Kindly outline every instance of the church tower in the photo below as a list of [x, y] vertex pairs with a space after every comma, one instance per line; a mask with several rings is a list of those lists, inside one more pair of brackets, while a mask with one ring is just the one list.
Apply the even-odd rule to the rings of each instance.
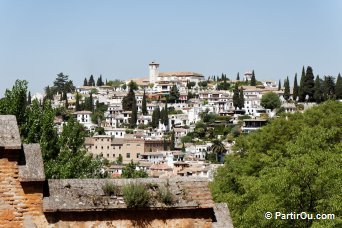
[[157, 78], [159, 74], [159, 64], [155, 62], [151, 62], [149, 65], [149, 79], [150, 83], [155, 83], [157, 80]]

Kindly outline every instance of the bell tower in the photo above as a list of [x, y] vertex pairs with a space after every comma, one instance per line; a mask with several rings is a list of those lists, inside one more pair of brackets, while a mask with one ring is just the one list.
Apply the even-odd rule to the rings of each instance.
[[151, 62], [149, 65], [149, 79], [150, 83], [155, 83], [157, 80], [157, 78], [159, 74], [159, 64], [155, 62]]

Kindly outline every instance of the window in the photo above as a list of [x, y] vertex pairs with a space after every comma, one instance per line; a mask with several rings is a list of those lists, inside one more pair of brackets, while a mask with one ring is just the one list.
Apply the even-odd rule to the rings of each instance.
[[97, 146], [95, 146], [95, 149], [97, 149]]
[[101, 146], [101, 149], [103, 149], [103, 146]]
[[121, 146], [119, 146], [119, 149], [121, 149]]
[[109, 154], [107, 154], [107, 158], [109, 158]]
[[109, 146], [107, 146], [107, 149], [109, 149]]
[[130, 158], [130, 153], [126, 153], [126, 158]]
[[115, 154], [113, 154], [113, 157], [115, 157]]
[[137, 153], [137, 158], [141, 157], [140, 156], [140, 153]]

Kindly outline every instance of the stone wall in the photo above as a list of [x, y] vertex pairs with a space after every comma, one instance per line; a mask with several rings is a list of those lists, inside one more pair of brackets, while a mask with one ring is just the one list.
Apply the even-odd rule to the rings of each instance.
[[[21, 145], [19, 131], [14, 116], [0, 116], [0, 228], [5, 227], [13, 228], [18, 227], [149, 227], [232, 227], [230, 223], [228, 207], [214, 205], [208, 186], [207, 180], [198, 178], [163, 179], [142, 179], [138, 180], [126, 179], [111, 180], [97, 179], [83, 180], [79, 179], [67, 180], [45, 180], [43, 162], [39, 144]], [[177, 200], [174, 205], [165, 205], [158, 203], [148, 208], [127, 208], [122, 198], [106, 196], [101, 188], [108, 180], [116, 185], [121, 186], [138, 181], [151, 189], [168, 187]], [[97, 199], [96, 201], [88, 199]]]
[[43, 224], [47, 225], [47, 223], [43, 213], [43, 189], [40, 183], [34, 183], [24, 184], [19, 181], [19, 169], [17, 161], [2, 157], [0, 160], [0, 227], [22, 227], [25, 221], [26, 224], [32, 224], [34, 223], [43, 227]]

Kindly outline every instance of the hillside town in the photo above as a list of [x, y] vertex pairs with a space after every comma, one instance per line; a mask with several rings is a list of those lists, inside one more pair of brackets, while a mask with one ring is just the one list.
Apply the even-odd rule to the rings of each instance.
[[[52, 107], [56, 109], [64, 108], [82, 125], [87, 132], [84, 145], [90, 155], [105, 159], [107, 164], [102, 170], [114, 179], [120, 177], [125, 166], [131, 163], [134, 169], [144, 171], [151, 177], [195, 176], [212, 179], [214, 171], [224, 162], [224, 155], [231, 153], [236, 137], [256, 130], [267, 124], [269, 120], [283, 112], [287, 113], [302, 112], [316, 103], [307, 101], [299, 102], [298, 88], [289, 87], [288, 77], [284, 82], [284, 87], [273, 81], [257, 81], [254, 71], [247, 71], [242, 76], [238, 75], [234, 81], [225, 75], [206, 77], [200, 73], [190, 72], [160, 72], [160, 64], [152, 61], [148, 66], [148, 77], [129, 79], [125, 81], [115, 80], [103, 81], [101, 74], [96, 83], [93, 74], [89, 79], [85, 78], [83, 86], [78, 86], [69, 92], [60, 92], [50, 95], [50, 88], [47, 87], [44, 95], [36, 94], [32, 96], [32, 100], [37, 98], [41, 103], [45, 97], [50, 96], [52, 101]], [[261, 104], [263, 95], [271, 93], [276, 96], [276, 105]], [[57, 115], [54, 122], [60, 135], [66, 122], [62, 115]], [[61, 81], [63, 86], [67, 85], [68, 76], [61, 74], [56, 77], [55, 88]], [[293, 96], [294, 88], [297, 94]]]

